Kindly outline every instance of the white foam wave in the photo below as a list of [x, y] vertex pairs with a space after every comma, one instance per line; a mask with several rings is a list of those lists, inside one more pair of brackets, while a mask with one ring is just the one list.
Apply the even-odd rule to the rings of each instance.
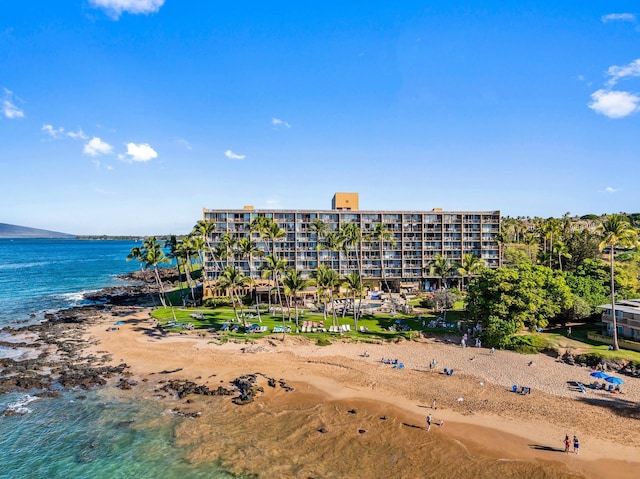
[[0, 270], [9, 270], [22, 269], [49, 264], [48, 262], [31, 262], [27, 263], [14, 263], [0, 264]]
[[26, 394], [19, 398], [16, 402], [8, 404], [7, 409], [8, 410], [14, 411], [18, 414], [24, 415], [32, 412], [32, 410], [26, 406], [32, 402], [36, 401], [40, 398]]
[[60, 298], [69, 303], [73, 306], [75, 306], [85, 301], [87, 301], [84, 294], [93, 293], [98, 290], [82, 290], [82, 291], [66, 293], [62, 293], [58, 295]]

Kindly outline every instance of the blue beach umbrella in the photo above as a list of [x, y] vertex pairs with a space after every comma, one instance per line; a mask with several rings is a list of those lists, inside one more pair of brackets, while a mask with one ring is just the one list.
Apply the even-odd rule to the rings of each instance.
[[601, 371], [596, 371], [589, 374], [592, 376], [601, 379], [605, 379], [609, 377], [607, 374]]
[[608, 377], [606, 377], [605, 380], [606, 381], [613, 384], [623, 384], [624, 382], [621, 378], [610, 376]]

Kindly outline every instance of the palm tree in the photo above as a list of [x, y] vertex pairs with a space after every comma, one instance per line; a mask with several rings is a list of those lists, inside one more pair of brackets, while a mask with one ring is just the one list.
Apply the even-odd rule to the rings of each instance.
[[[362, 283], [361, 278], [358, 272], [354, 271], [345, 276], [344, 279], [343, 284], [352, 295], [353, 301], [354, 327], [357, 329], [358, 321], [358, 312], [355, 305], [356, 303], [356, 293], [362, 290]], [[345, 313], [347, 308], [344, 308]]]
[[[284, 309], [279, 282], [279, 276], [286, 270], [287, 262], [286, 260], [277, 258], [272, 255], [267, 255], [265, 261], [260, 267], [263, 278], [273, 278], [274, 285], [277, 295], [282, 313], [283, 318], [284, 320]], [[271, 309], [271, 293], [269, 293], [269, 309]]]
[[[258, 247], [256, 242], [247, 237], [242, 237], [237, 244], [237, 253], [243, 258], [248, 260], [249, 266], [249, 275], [252, 280], [253, 278], [253, 256], [264, 256], [264, 251]], [[256, 308], [259, 322], [263, 322], [261, 320], [259, 308], [259, 301], [257, 291], [257, 285], [254, 280], [254, 294], [256, 301]]]
[[315, 218], [311, 224], [311, 231], [316, 234], [316, 240], [319, 246], [321, 240], [324, 235], [327, 231], [328, 227], [326, 223], [320, 218]]
[[433, 270], [433, 274], [439, 278], [439, 289], [441, 289], [444, 281], [449, 277], [451, 273], [454, 269], [454, 266], [449, 259], [439, 254], [434, 257], [432, 266]]
[[276, 252], [276, 241], [285, 237], [286, 237], [286, 231], [281, 228], [276, 222], [272, 220], [268, 227], [264, 232], [265, 238], [271, 242], [272, 248], [272, 255], [275, 256]]
[[472, 253], [469, 253], [464, 255], [458, 271], [462, 278], [462, 285], [461, 290], [465, 289], [464, 288], [464, 280], [465, 276], [469, 281], [472, 275], [477, 274], [485, 265], [483, 260]]
[[236, 306], [236, 299], [240, 307], [243, 324], [246, 328], [246, 319], [242, 311], [242, 307], [243, 303], [238, 290], [248, 285], [250, 280], [243, 272], [234, 265], [227, 265], [224, 269], [218, 281], [218, 286], [229, 291], [231, 296], [235, 319], [240, 322]]
[[[290, 310], [292, 301], [295, 306], [295, 312], [296, 332], [299, 332], [299, 315], [298, 304], [295, 298], [296, 294], [302, 291], [312, 283], [311, 281], [302, 277], [296, 270], [291, 269], [286, 271], [286, 273], [283, 279], [284, 293], [289, 299], [288, 303]], [[283, 317], [283, 327], [284, 325], [284, 315]]]
[[381, 273], [382, 279], [385, 285], [387, 292], [389, 292], [389, 287], [387, 282], [385, 273], [384, 252], [384, 242], [389, 243], [393, 248], [396, 244], [393, 232], [387, 228], [386, 224], [382, 223], [377, 223], [374, 227], [372, 235], [373, 239], [378, 242], [379, 246], [379, 254], [381, 265]]
[[[319, 242], [319, 248], [322, 249], [327, 250], [333, 253], [340, 251], [342, 247], [342, 239], [339, 234], [333, 231], [327, 231]], [[332, 254], [330, 261], [331, 266], [330, 267], [334, 266], [333, 256]], [[338, 269], [339, 267], [339, 260], [338, 262]]]
[[229, 258], [233, 261], [234, 257], [234, 250], [238, 240], [228, 233], [224, 233], [220, 239], [220, 244], [224, 249], [224, 258], [223, 258], [226, 262], [225, 266], [229, 264]]
[[[362, 277], [360, 254], [360, 248], [362, 241], [362, 232], [360, 227], [353, 223], [347, 223], [342, 225], [340, 232], [340, 236], [342, 240], [342, 246], [348, 261], [349, 255], [349, 251], [353, 249], [356, 254], [356, 266], [359, 277]], [[362, 299], [362, 282], [360, 282], [359, 295], [359, 299], [356, 312], [354, 317], [359, 317]], [[356, 308], [355, 302], [353, 307]]]
[[532, 251], [532, 246], [536, 244], [537, 240], [536, 236], [533, 232], [529, 232], [525, 234], [525, 243], [527, 246], [528, 256], [530, 261], [533, 262]]
[[[333, 304], [333, 293], [339, 284], [339, 276], [335, 270], [331, 269], [324, 264], [320, 264], [313, 273], [313, 275], [318, 291], [319, 295], [322, 294], [324, 317], [325, 322], [327, 318], [327, 308], [326, 293], [329, 292], [330, 300]], [[337, 326], [337, 319], [335, 313], [335, 306], [332, 309], [332, 325]]]
[[607, 248], [609, 249], [610, 267], [610, 281], [611, 309], [613, 332], [614, 349], [619, 350], [617, 331], [617, 325], [615, 305], [614, 260], [616, 246], [625, 247], [633, 247], [637, 245], [637, 231], [622, 217], [616, 214], [612, 214], [603, 221], [595, 230], [601, 235], [601, 241], [599, 245], [600, 252]]
[[[165, 309], [167, 305], [166, 296], [163, 283], [159, 274], [158, 265], [163, 264], [170, 263], [171, 261], [165, 254], [160, 244], [155, 237], [152, 236], [144, 240], [142, 249], [143, 259], [146, 268], [151, 267], [153, 270], [155, 279], [159, 289], [159, 293], [160, 301]], [[175, 312], [173, 308], [173, 304], [170, 303], [173, 318], [176, 319]]]
[[[211, 245], [210, 238], [215, 229], [215, 224], [204, 220], [199, 220], [196, 224], [193, 229], [193, 234], [201, 237], [203, 244], [207, 246], [208, 252], [215, 266], [215, 257], [213, 249]], [[204, 287], [204, 282], [207, 278], [207, 267], [205, 257], [207, 255], [202, 255], [201, 258], [202, 267], [203, 289]]]
[[146, 276], [146, 265], [144, 259], [144, 255], [142, 249], [139, 247], [133, 247], [130, 252], [126, 259], [127, 262], [136, 259], [139, 263], [140, 269], [142, 273], [143, 277], [143, 281], [146, 287], [147, 293], [151, 298], [155, 307], [156, 303], [153, 295], [151, 294]]
[[560, 271], [564, 270], [563, 269], [562, 258], [571, 259], [571, 254], [569, 253], [569, 249], [566, 243], [562, 241], [557, 241], [553, 247], [553, 252], [557, 255], [559, 266]]

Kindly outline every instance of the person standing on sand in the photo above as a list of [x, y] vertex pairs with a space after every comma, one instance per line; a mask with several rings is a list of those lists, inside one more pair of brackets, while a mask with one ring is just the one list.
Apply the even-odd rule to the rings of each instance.
[[579, 444], [579, 439], [574, 434], [573, 439], [573, 452], [576, 454], [580, 453], [579, 452], [580, 442]]
[[427, 426], [427, 431], [430, 431], [430, 429], [432, 421], [432, 417], [429, 413], [426, 418]]
[[565, 453], [569, 453], [571, 444], [571, 443], [570, 439], [568, 435], [569, 434], [565, 435], [565, 441], [564, 439], [565, 445]]

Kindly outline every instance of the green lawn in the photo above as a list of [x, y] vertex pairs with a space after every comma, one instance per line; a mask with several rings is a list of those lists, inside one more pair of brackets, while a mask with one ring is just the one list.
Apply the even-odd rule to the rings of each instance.
[[593, 324], [588, 323], [580, 325], [573, 325], [572, 330], [571, 337], [568, 337], [566, 328], [556, 328], [539, 334], [547, 341], [550, 346], [556, 349], [574, 349], [581, 354], [597, 354], [605, 358], [626, 360], [640, 362], [640, 352], [622, 349], [618, 351], [609, 350], [609, 345], [596, 341], [587, 338], [587, 332], [599, 333], [600, 329]]
[[[285, 319], [285, 325], [292, 328], [292, 334], [297, 334], [314, 339], [325, 337], [336, 337], [343, 336], [362, 341], [392, 340], [401, 337], [408, 339], [414, 337], [421, 331], [427, 331], [431, 334], [437, 335], [454, 332], [450, 328], [428, 328], [422, 325], [424, 320], [425, 325], [437, 316], [430, 314], [421, 314], [421, 319], [416, 315], [398, 313], [394, 316], [389, 314], [366, 315], [358, 322], [358, 326], [364, 328], [366, 332], [353, 331], [353, 316], [338, 317], [338, 325], [351, 325], [352, 331], [341, 334], [325, 332], [305, 333], [295, 333], [295, 318]], [[179, 332], [183, 330], [183, 325], [189, 323], [193, 325], [194, 330], [207, 331], [212, 330], [217, 331], [226, 323], [232, 325], [235, 319], [233, 308], [229, 307], [207, 308], [185, 308], [173, 307], [176, 319], [174, 323], [172, 309], [159, 307], [152, 311], [152, 315], [166, 331]], [[247, 319], [248, 324], [256, 323], [268, 327], [268, 332], [245, 334], [242, 326], [238, 332], [224, 332], [229, 337], [249, 339], [271, 335], [274, 327], [283, 325], [281, 315], [273, 315], [261, 310], [261, 324], [257, 318]], [[325, 322], [322, 314], [305, 312], [299, 317], [299, 325], [302, 326], [304, 320], [319, 323], [324, 322], [326, 329], [331, 325], [331, 315]], [[400, 320], [409, 327], [407, 331], [396, 331], [388, 329]], [[454, 323], [461, 317], [462, 312], [455, 311], [447, 313], [447, 321]], [[190, 314], [202, 315], [202, 319], [191, 317]], [[250, 311], [255, 315], [255, 309], [251, 308]]]

